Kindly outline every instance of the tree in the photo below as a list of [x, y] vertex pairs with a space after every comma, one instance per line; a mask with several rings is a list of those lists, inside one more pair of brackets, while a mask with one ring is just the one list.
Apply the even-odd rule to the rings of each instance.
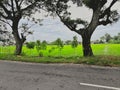
[[[22, 50], [23, 43], [25, 42], [26, 38], [26, 37], [23, 32], [21, 32], [18, 30], [19, 28], [18, 29], [20, 21], [20, 20], [25, 18], [29, 19], [30, 16], [30, 19], [37, 10], [39, 13], [40, 9], [38, 9], [42, 7], [40, 6], [42, 2], [41, 1], [43, 0], [39, 0], [39, 2], [36, 0], [3, 0], [1, 1], [0, 2], [0, 22], [2, 22], [7, 25], [9, 25], [12, 29], [12, 33], [14, 37], [16, 44], [16, 48], [15, 53], [16, 55], [20, 55]], [[36, 22], [34, 18], [31, 20]]]
[[56, 44], [59, 50], [59, 53], [61, 57], [61, 50], [62, 50], [64, 46], [63, 42], [59, 37], [56, 41]]
[[116, 43], [119, 44], [120, 42], [120, 33], [118, 33], [118, 34], [114, 36], [110, 42], [112, 43]]
[[[86, 56], [92, 56], [94, 55], [91, 47], [91, 43], [90, 40], [93, 33], [96, 29], [98, 26], [102, 25], [107, 26], [105, 25], [112, 24], [114, 22], [118, 21], [119, 17], [120, 17], [117, 11], [111, 9], [113, 5], [117, 2], [119, 1], [117, 0], [113, 0], [111, 1], [109, 6], [107, 8], [106, 3], [110, 0], [72, 0], [72, 1], [74, 2], [72, 3], [77, 3], [77, 5], [81, 6], [83, 4], [88, 8], [92, 10], [92, 17], [90, 23], [86, 22], [88, 21], [83, 20], [79, 17], [78, 19], [74, 20], [70, 17], [71, 13], [68, 10], [68, 9], [70, 5], [68, 5], [68, 2], [71, 1], [71, 0], [52, 0], [50, 2], [50, 0], [46, 3], [46, 7], [48, 11], [52, 11], [52, 16], [53, 15], [54, 15], [53, 13], [55, 13], [60, 19], [64, 24], [65, 25], [72, 31], [73, 31], [79, 34], [80, 36], [81, 34], [82, 39], [83, 55]], [[78, 25], [80, 25], [83, 27], [78, 28]]]
[[116, 40], [120, 40], [120, 33], [117, 34], [119, 35], [114, 36], [113, 39]]
[[100, 41], [106, 43], [108, 43], [112, 38], [110, 34], [106, 33], [104, 36], [100, 37]]
[[75, 55], [76, 53], [76, 49], [78, 45], [77, 37], [75, 36], [74, 35], [73, 40], [71, 45], [73, 49], [74, 47]]
[[101, 37], [100, 38], [100, 42], [106, 43], [105, 42], [105, 37], [103, 36]]

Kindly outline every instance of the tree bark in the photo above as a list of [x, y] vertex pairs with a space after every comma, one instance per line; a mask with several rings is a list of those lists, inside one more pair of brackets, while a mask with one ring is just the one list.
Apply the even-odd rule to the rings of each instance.
[[82, 41], [83, 53], [84, 58], [85, 57], [89, 56], [93, 56], [94, 55], [91, 47], [91, 43], [90, 40], [91, 36], [89, 36], [87, 32], [83, 34], [82, 37]]
[[23, 43], [19, 41], [16, 43], [15, 55], [20, 55], [21, 54], [22, 50]]

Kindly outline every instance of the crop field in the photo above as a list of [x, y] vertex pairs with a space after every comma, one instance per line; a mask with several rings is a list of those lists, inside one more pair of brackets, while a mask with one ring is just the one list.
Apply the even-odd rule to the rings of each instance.
[[[82, 50], [82, 46], [80, 45], [76, 48], [72, 48], [71, 45], [65, 45], [63, 49], [61, 51], [56, 47], [58, 46], [52, 45], [48, 45], [46, 50], [41, 50], [40, 52], [44, 53], [43, 54], [43, 56], [51, 56], [55, 57], [57, 56], [68, 57], [77, 56], [81, 56], [83, 55]], [[120, 56], [120, 44], [92, 44], [92, 48], [94, 53], [94, 55], [109, 55], [116, 56]], [[25, 46], [23, 46], [23, 48], [22, 55], [27, 56], [39, 56], [38, 52], [37, 51], [35, 46], [34, 49], [29, 49]], [[0, 54], [14, 54], [15, 46], [0, 46]]]
[[0, 60], [7, 60], [27, 62], [42, 63], [66, 63], [83, 64], [92, 65], [109, 66], [116, 66], [120, 67], [120, 44], [92, 44], [92, 48], [95, 56], [93, 57], [83, 57], [82, 48], [82, 46], [80, 45], [76, 48], [72, 48], [71, 45], [65, 45], [63, 49], [59, 50], [57, 46], [53, 45], [48, 45], [46, 50], [40, 50], [40, 53], [41, 51], [43, 56], [41, 57], [37, 51], [36, 47], [33, 48], [35, 49], [29, 49], [25, 46], [23, 46], [23, 51], [21, 56], [15, 56], [14, 54], [15, 46], [0, 46]]

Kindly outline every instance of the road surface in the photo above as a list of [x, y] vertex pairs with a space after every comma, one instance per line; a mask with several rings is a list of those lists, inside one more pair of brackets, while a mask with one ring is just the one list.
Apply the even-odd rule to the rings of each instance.
[[70, 64], [42, 64], [28, 63], [5, 61], [0, 61], [0, 90], [120, 90], [120, 68], [101, 67], [97, 66], [78, 65]]

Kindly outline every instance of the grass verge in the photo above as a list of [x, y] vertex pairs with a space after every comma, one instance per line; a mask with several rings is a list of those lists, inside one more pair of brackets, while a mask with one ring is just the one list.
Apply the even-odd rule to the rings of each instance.
[[66, 63], [81, 64], [94, 65], [105, 66], [109, 66], [113, 67], [115, 66], [120, 67], [120, 56], [101, 56], [87, 57], [39, 57], [35, 56], [37, 57], [33, 56], [35, 57], [29, 56], [21, 56], [9, 55], [5, 54], [7, 55], [0, 55], [0, 60], [16, 61], [27, 62], [42, 63]]

